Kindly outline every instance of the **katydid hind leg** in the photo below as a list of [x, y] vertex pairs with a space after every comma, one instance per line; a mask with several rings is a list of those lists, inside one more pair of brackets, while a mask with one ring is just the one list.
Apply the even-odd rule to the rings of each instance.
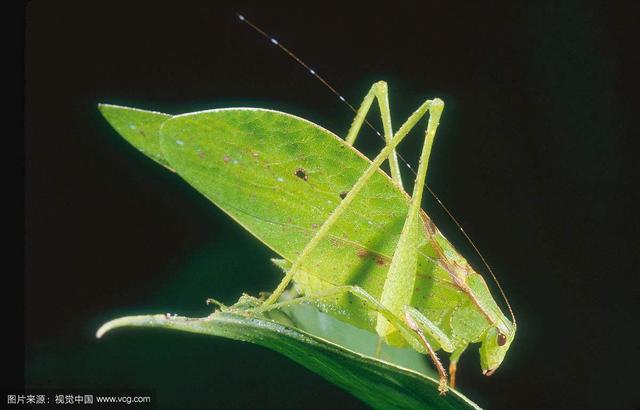
[[[434, 100], [429, 109], [429, 118], [416, 179], [408, 213], [390, 265], [381, 296], [381, 303], [397, 315], [401, 315], [405, 306], [409, 304], [414, 292], [417, 264], [417, 249], [419, 245], [421, 224], [420, 219], [420, 213], [423, 193], [428, 168], [429, 158], [441, 114], [444, 106], [441, 100]], [[396, 331], [391, 324], [379, 315], [376, 327], [376, 332], [383, 337], [389, 337]]]
[[[447, 352], [451, 352], [449, 367], [449, 386], [454, 389], [456, 385], [456, 379], [457, 365], [460, 357], [469, 345], [467, 343], [456, 346], [453, 341], [436, 325], [418, 310], [410, 306], [405, 306], [405, 319], [411, 328], [423, 336], [421, 337], [425, 343], [429, 343], [427, 340], [428, 338], [438, 343], [443, 350]], [[443, 378], [443, 373], [439, 375]], [[445, 372], [444, 377], [447, 377]]]
[[[415, 125], [430, 108], [432, 105], [436, 105], [436, 111], [441, 111], [442, 107], [442, 101], [437, 99], [432, 101], [427, 101], [420, 106], [405, 122], [391, 140], [389, 144], [385, 146], [369, 165], [344, 198], [324, 222], [313, 237], [306, 245], [296, 259], [292, 264], [290, 269], [271, 295], [264, 303], [265, 309], [277, 301], [302, 265], [306, 260], [308, 256], [327, 235], [331, 228], [357, 196], [370, 178], [380, 167], [383, 162], [388, 158], [398, 145]], [[429, 124], [433, 123], [430, 115]]]
[[447, 382], [447, 374], [445, 369], [438, 357], [435, 351], [430, 344], [421, 328], [414, 322], [410, 314], [405, 313], [405, 323], [418, 335], [420, 340], [423, 344], [425, 348], [432, 360], [438, 372], [439, 376], [439, 384], [438, 389], [441, 395], [446, 393], [448, 389]]
[[[377, 81], [371, 88], [363, 100], [355, 116], [346, 138], [345, 141], [349, 146], [353, 145], [364, 122], [367, 114], [370, 109], [374, 99], [377, 100], [383, 126], [385, 143], [389, 145], [393, 136], [390, 110], [388, 96], [388, 87], [386, 82], [382, 81]], [[394, 148], [389, 157], [389, 164], [393, 181], [402, 189], [404, 189], [396, 152]]]

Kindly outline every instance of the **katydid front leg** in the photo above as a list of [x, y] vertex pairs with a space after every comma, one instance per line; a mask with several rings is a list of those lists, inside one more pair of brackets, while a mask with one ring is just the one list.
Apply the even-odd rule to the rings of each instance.
[[[421, 203], [428, 167], [429, 157], [444, 104], [439, 100], [434, 100], [430, 108], [430, 114], [425, 138], [408, 214], [395, 250], [390, 267], [385, 280], [380, 302], [396, 316], [404, 317], [409, 327], [417, 333], [437, 368], [440, 378], [439, 390], [442, 395], [446, 392], [447, 375], [434, 350], [422, 332], [422, 328], [417, 325], [411, 315], [406, 312], [405, 307], [409, 305], [415, 289], [415, 284], [417, 264], [417, 251], [419, 244], [421, 226], [419, 213], [421, 209]], [[392, 324], [383, 316], [379, 314], [376, 325], [376, 332], [382, 337], [388, 339], [404, 335], [398, 333], [398, 328]]]
[[426, 112], [429, 111], [432, 104], [442, 107], [442, 100], [436, 99], [434, 101], [429, 100], [422, 104], [408, 119], [402, 126], [391, 140], [390, 144], [385, 146], [372, 162], [338, 206], [330, 215], [298, 256], [285, 276], [269, 298], [263, 303], [263, 309], [277, 301], [309, 254], [326, 236], [330, 229], [356, 197], [365, 185], [369, 179], [380, 167], [398, 145]]
[[468, 345], [466, 344], [458, 348], [451, 354], [450, 359], [449, 369], [450, 377], [450, 384], [451, 388], [455, 388], [456, 384], [456, 380], [457, 364], [461, 355], [466, 349]]

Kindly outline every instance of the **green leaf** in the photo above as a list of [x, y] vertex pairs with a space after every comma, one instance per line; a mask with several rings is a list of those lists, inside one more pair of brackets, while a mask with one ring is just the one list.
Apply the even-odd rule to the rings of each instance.
[[100, 111], [113, 128], [124, 138], [143, 153], [160, 164], [172, 170], [172, 169], [162, 153], [160, 147], [160, 126], [172, 116], [167, 114], [107, 104], [99, 104], [98, 107]]
[[451, 389], [444, 397], [438, 394], [438, 380], [408, 369], [351, 350], [293, 327], [262, 317], [250, 316], [234, 313], [217, 311], [209, 316], [202, 318], [191, 318], [167, 315], [148, 315], [123, 317], [104, 324], [97, 332], [98, 338], [114, 329], [122, 327], [137, 327], [162, 328], [222, 337], [256, 344], [279, 352], [344, 389], [376, 409], [475, 409], [480, 408], [457, 391]]

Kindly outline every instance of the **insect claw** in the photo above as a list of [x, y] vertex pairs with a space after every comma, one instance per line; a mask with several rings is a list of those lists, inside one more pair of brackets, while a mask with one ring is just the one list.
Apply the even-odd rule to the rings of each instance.
[[258, 294], [259, 296], [258, 300], [261, 302], [264, 302], [271, 294], [271, 292], [264, 291], [260, 291]]
[[446, 379], [440, 379], [439, 385], [438, 387], [439, 395], [441, 396], [445, 395], [448, 391], [449, 389], [447, 385]]
[[491, 376], [496, 370], [496, 368], [492, 369], [484, 371], [483, 370], [483, 375], [487, 376]]

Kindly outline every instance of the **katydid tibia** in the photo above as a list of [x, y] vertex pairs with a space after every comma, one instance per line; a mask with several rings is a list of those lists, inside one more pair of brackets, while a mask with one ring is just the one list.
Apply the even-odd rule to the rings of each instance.
[[[311, 122], [286, 113], [254, 108], [228, 108], [173, 116], [102, 104], [99, 109], [118, 132], [153, 159], [175, 172], [284, 259], [274, 260], [286, 274], [271, 296], [251, 311], [257, 313], [280, 308], [292, 303], [310, 302], [339, 319], [376, 333], [390, 345], [408, 346], [431, 357], [440, 375], [440, 392], [447, 390], [447, 374], [435, 352], [440, 349], [450, 353], [450, 384], [454, 386], [457, 360], [470, 343], [480, 343], [481, 368], [484, 374], [491, 375], [501, 363], [515, 336], [515, 323], [506, 318], [492, 297], [484, 280], [451, 245], [420, 207], [431, 149], [444, 105], [440, 99], [428, 100], [419, 107], [396, 132], [392, 132], [386, 82], [377, 82], [365, 97], [345, 140]], [[428, 112], [428, 122], [416, 180], [411, 197], [404, 191], [397, 164], [395, 148]], [[375, 99], [380, 107], [386, 145], [372, 162], [352, 147], [366, 115]], [[278, 300], [291, 281], [300, 297], [286, 301]], [[391, 177], [384, 173], [380, 167], [387, 159], [390, 163]]]

